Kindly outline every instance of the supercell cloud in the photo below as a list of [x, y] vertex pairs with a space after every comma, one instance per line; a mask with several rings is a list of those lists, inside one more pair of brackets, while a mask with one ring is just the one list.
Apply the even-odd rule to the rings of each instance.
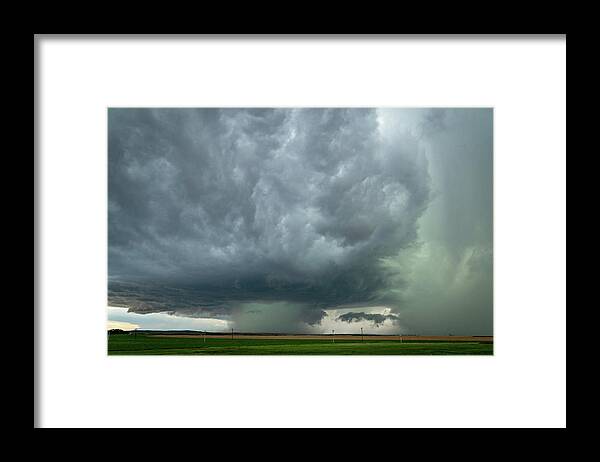
[[[367, 315], [360, 309], [337, 318], [350, 324], [357, 316], [378, 326], [386, 321], [401, 324], [403, 309], [408, 313], [408, 325], [420, 325], [417, 307], [422, 300], [413, 300], [421, 281], [415, 281], [415, 266], [407, 262], [422, 251], [424, 244], [421, 222], [439, 196], [458, 192], [448, 188], [448, 178], [436, 185], [435, 165], [429, 165], [438, 140], [453, 127], [446, 111], [345, 109], [112, 109], [108, 112], [109, 200], [109, 305], [128, 307], [132, 313], [166, 312], [180, 316], [229, 320], [239, 328], [257, 331], [302, 331], [319, 326], [329, 310], [341, 307], [389, 306], [395, 315]], [[432, 240], [444, 257], [462, 259], [465, 251], [490, 253], [489, 268], [484, 258], [464, 265], [480, 263], [491, 276], [491, 237], [483, 243], [450, 228], [448, 236], [435, 236]], [[489, 298], [481, 308], [491, 324], [491, 290], [483, 295], [478, 284], [477, 295]], [[470, 149], [449, 143], [458, 158]], [[491, 182], [491, 162], [484, 178], [476, 178], [477, 183]], [[491, 158], [491, 143], [483, 152], [472, 154]], [[451, 239], [468, 240], [459, 249]], [[459, 214], [465, 212], [460, 205], [450, 204]], [[488, 210], [491, 231], [491, 195]]]

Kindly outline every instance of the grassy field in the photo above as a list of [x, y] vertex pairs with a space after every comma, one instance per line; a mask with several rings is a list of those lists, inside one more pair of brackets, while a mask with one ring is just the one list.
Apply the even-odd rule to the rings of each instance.
[[470, 342], [419, 341], [375, 340], [366, 338], [362, 341], [354, 339], [336, 339], [334, 344], [330, 339], [300, 339], [286, 338], [278, 339], [212, 338], [207, 338], [205, 343], [201, 337], [183, 338], [179, 337], [139, 334], [135, 335], [110, 335], [108, 342], [108, 355], [115, 355], [493, 355], [493, 343], [476, 341]]

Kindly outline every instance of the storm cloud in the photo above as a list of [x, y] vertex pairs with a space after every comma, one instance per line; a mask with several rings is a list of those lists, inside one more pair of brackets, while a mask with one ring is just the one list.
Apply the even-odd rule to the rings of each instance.
[[336, 318], [336, 320], [349, 323], [354, 322], [365, 321], [369, 321], [373, 323], [377, 327], [383, 324], [387, 320], [399, 320], [398, 316], [391, 314], [386, 315], [377, 313], [353, 312], [349, 312], [341, 315]]
[[225, 319], [240, 323], [253, 319], [252, 328], [260, 330], [262, 324], [277, 328], [266, 320], [280, 319], [282, 328], [299, 330], [301, 325], [316, 326], [335, 307], [374, 306], [385, 302], [400, 314], [410, 292], [411, 272], [406, 270], [406, 258], [421, 249], [420, 220], [440, 192], [432, 180], [431, 167], [425, 151], [428, 141], [449, 130], [446, 112], [410, 112], [415, 130], [404, 128], [390, 132], [379, 109], [155, 109], [110, 108], [108, 114], [108, 225], [109, 305], [126, 307], [137, 313], [166, 312], [180, 316]]

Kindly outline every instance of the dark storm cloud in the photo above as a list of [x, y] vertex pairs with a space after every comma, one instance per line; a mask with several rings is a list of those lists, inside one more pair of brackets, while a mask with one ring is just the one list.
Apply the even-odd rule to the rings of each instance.
[[394, 285], [399, 283], [397, 276], [380, 264], [380, 258], [393, 256], [417, 240], [417, 221], [429, 204], [430, 186], [427, 164], [419, 152], [419, 140], [408, 134], [389, 143], [381, 134], [376, 110], [361, 109], [109, 109], [109, 303], [139, 312], [166, 311], [189, 316], [229, 317], [240, 304], [256, 302], [273, 303], [293, 303], [302, 308], [297, 319], [310, 324], [319, 323], [328, 307], [376, 302], [394, 278]]
[[369, 321], [378, 327], [383, 324], [387, 320], [391, 320], [395, 321], [400, 320], [398, 316], [391, 314], [386, 315], [382, 314], [375, 313], [355, 312], [349, 312], [341, 315], [336, 318], [336, 320], [345, 322], [349, 323], [354, 322], [365, 321]]

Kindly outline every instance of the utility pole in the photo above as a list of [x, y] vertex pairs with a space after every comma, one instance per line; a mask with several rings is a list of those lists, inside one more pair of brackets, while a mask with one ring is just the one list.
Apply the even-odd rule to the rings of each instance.
[[231, 332], [231, 338], [233, 341], [234, 335], [234, 331], [232, 327]]
[[335, 330], [332, 330], [332, 343], [335, 343]]
[[203, 342], [206, 343], [206, 333], [204, 330], [203, 335]]
[[364, 341], [363, 333], [363, 329], [361, 326], [361, 341]]

